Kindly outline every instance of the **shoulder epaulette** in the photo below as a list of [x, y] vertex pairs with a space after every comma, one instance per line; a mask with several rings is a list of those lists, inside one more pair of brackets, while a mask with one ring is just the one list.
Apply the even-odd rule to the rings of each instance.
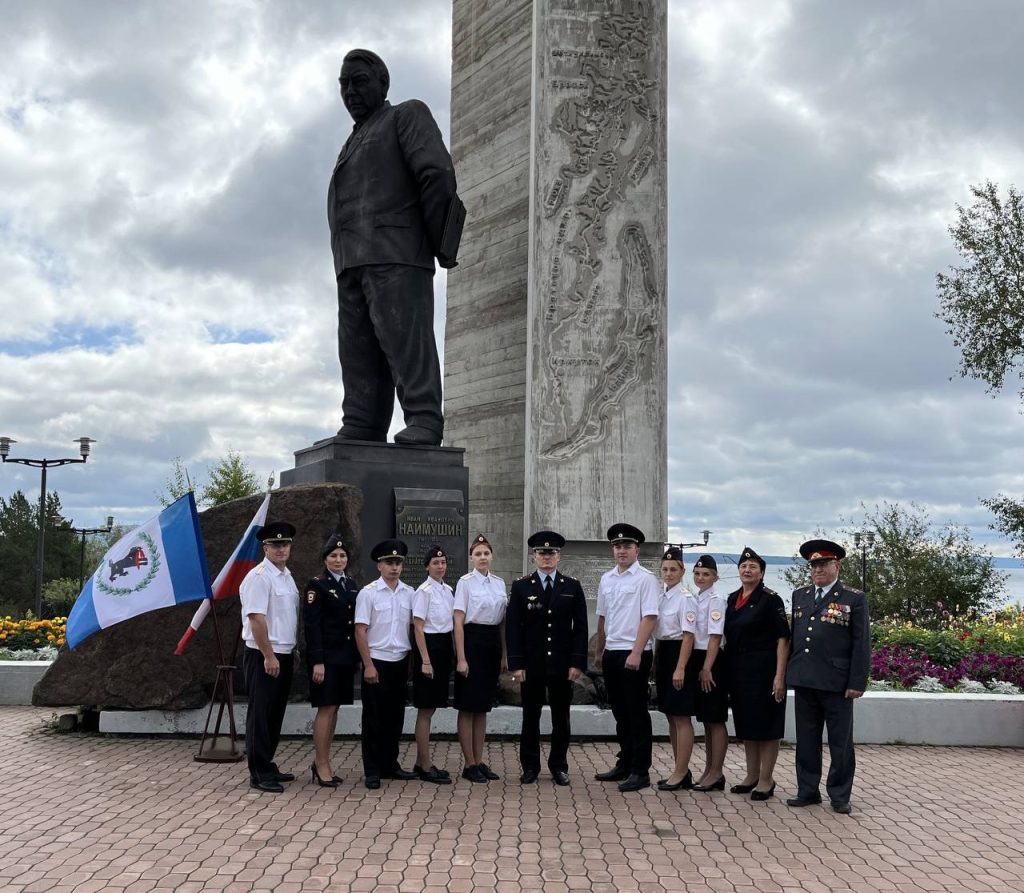
[[256, 574], [259, 575], [263, 574], [265, 571], [265, 565], [261, 564], [256, 568]]
[[770, 595], [777, 595], [779, 594], [775, 591], [767, 587], [764, 587], [764, 592]]
[[460, 576], [460, 580], [463, 580], [468, 579], [472, 577], [472, 572], [468, 572], [470, 573], [464, 574], [461, 578]]

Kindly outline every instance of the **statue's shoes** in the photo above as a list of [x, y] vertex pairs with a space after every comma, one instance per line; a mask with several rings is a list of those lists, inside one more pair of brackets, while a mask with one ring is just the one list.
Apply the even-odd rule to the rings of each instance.
[[394, 442], [398, 444], [436, 446], [440, 446], [442, 438], [441, 434], [430, 429], [417, 426], [409, 426], [404, 429], [396, 433], [394, 437]]

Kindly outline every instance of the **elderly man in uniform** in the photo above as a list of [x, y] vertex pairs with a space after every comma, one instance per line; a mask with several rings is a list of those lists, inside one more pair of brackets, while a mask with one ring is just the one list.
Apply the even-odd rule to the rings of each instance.
[[610, 770], [595, 775], [599, 781], [619, 781], [619, 791], [637, 791], [650, 786], [649, 771], [652, 759], [652, 725], [648, 706], [649, 696], [648, 682], [653, 658], [651, 638], [657, 621], [662, 586], [654, 575], [639, 564], [639, 546], [646, 539], [640, 529], [628, 524], [617, 524], [609, 528], [607, 535], [612, 547], [616, 567], [601, 576], [597, 601], [598, 622], [595, 663], [600, 670], [603, 666], [607, 694], [616, 723], [616, 735], [619, 746], [616, 765]]
[[792, 646], [786, 681], [795, 691], [797, 797], [787, 799], [788, 806], [799, 807], [822, 803], [819, 787], [822, 768], [822, 731], [826, 728], [831, 762], [826, 788], [833, 811], [849, 814], [855, 767], [853, 736], [853, 701], [863, 695], [869, 677], [871, 653], [870, 626], [866, 594], [847, 587], [839, 580], [840, 564], [846, 553], [840, 545], [822, 538], [803, 543], [799, 552], [810, 564], [812, 584], [792, 592]]
[[449, 222], [454, 209], [460, 210], [453, 162], [427, 105], [414, 99], [392, 106], [386, 99], [390, 82], [388, 70], [381, 58], [367, 49], [355, 49], [344, 57], [339, 80], [342, 101], [356, 124], [339, 154], [328, 189], [328, 213], [339, 303], [338, 344], [344, 390], [342, 438], [385, 442], [397, 391], [407, 427], [395, 435], [396, 443], [440, 445], [443, 432], [440, 370], [433, 330], [433, 280], [436, 258], [443, 268], [455, 267], [460, 227]]
[[386, 540], [376, 545], [370, 553], [382, 576], [361, 590], [356, 601], [355, 624], [356, 643], [364, 668], [361, 690], [362, 710], [362, 754], [365, 786], [370, 790], [380, 788], [382, 777], [408, 781], [417, 777], [415, 773], [402, 768], [398, 761], [399, 745], [404, 722], [409, 656], [411, 649], [410, 631], [414, 590], [400, 580], [407, 547], [402, 540]]
[[583, 590], [578, 580], [557, 573], [557, 565], [566, 539], [554, 531], [538, 531], [527, 540], [537, 570], [513, 582], [506, 617], [506, 638], [509, 669], [521, 686], [523, 717], [520, 740], [521, 784], [536, 783], [540, 769], [540, 717], [546, 693], [552, 716], [552, 738], [547, 765], [556, 784], [569, 785], [567, 755], [570, 737], [570, 708], [573, 684], [586, 670], [588, 638], [587, 608]]
[[243, 667], [248, 695], [246, 722], [246, 747], [251, 788], [279, 794], [284, 790], [281, 782], [294, 780], [294, 774], [280, 771], [274, 761], [293, 676], [293, 652], [296, 645], [300, 595], [287, 565], [295, 530], [294, 525], [279, 520], [266, 525], [256, 535], [263, 545], [264, 560], [247, 574], [240, 585], [241, 614], [243, 619], [242, 636], [245, 646]]

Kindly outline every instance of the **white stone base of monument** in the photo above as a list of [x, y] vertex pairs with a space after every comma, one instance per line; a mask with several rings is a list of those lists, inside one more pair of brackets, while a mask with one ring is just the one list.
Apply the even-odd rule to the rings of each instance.
[[35, 685], [51, 666], [51, 661], [0, 661], [0, 705], [21, 706], [27, 706], [32, 704], [32, 692]]
[[[1024, 747], [1024, 695], [925, 694], [898, 692], [869, 692], [855, 704], [855, 742], [862, 744], [905, 744]], [[186, 711], [103, 711], [100, 716], [100, 731], [109, 734], [201, 734], [206, 708]], [[614, 735], [614, 722], [611, 711], [591, 706], [572, 706], [572, 733], [576, 739], [611, 739]], [[489, 714], [488, 734], [498, 736], [518, 736], [521, 724], [521, 709], [502, 705]], [[311, 736], [314, 710], [306, 704], [289, 704], [282, 732], [286, 735]], [[357, 704], [340, 708], [338, 735], [347, 736], [359, 734], [361, 709]], [[434, 734], [455, 735], [456, 710], [448, 708], [437, 710], [433, 722]], [[792, 742], [795, 737], [792, 693], [789, 695], [785, 741]], [[655, 736], [667, 737], [667, 724], [663, 714], [651, 711]], [[416, 711], [407, 707], [404, 732], [412, 735]], [[246, 704], [236, 704], [236, 721], [244, 729]], [[550, 717], [546, 708], [541, 719], [542, 734], [550, 734]], [[697, 735], [702, 734], [702, 726], [695, 723]], [[733, 733], [731, 718], [727, 728]]]

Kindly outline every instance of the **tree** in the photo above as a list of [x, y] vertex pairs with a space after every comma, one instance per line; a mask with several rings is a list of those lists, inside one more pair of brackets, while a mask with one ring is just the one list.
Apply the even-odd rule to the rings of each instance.
[[[864, 508], [864, 519], [858, 524], [843, 518], [843, 529], [833, 538], [847, 550], [847, 558], [842, 562], [841, 579], [848, 585], [865, 590], [861, 574], [861, 553], [853, 545], [853, 531], [874, 531], [875, 544], [868, 553], [867, 584], [868, 601], [873, 616], [899, 615], [908, 618], [934, 616], [939, 602], [938, 617], [944, 612], [969, 614], [989, 610], [996, 604], [1005, 587], [1007, 576], [996, 569], [991, 555], [982, 547], [975, 544], [966, 528], [955, 524], [935, 525], [924, 508], [914, 503], [908, 505], [886, 503], [871, 510]], [[786, 570], [783, 575], [794, 588], [810, 583], [807, 565], [797, 565]]]
[[996, 517], [996, 523], [989, 525], [992, 529], [997, 530], [1014, 543], [1014, 550], [1018, 556], [1024, 557], [1024, 502], [1015, 500], [1001, 493], [994, 497], [980, 500]]
[[[0, 599], [0, 614], [23, 615], [35, 605], [35, 581], [38, 535], [38, 503], [30, 502], [22, 491], [18, 490], [7, 500], [0, 498]], [[46, 532], [43, 573], [43, 582], [59, 578], [77, 578], [79, 557], [79, 540], [72, 531], [70, 522], [63, 517], [60, 496], [48, 490], [44, 516]]]
[[[1005, 202], [1001, 199], [997, 185], [988, 180], [984, 185], [970, 187], [976, 201], [968, 207], [957, 205], [958, 221], [948, 229], [964, 265], [950, 267], [950, 275], [939, 273], [936, 278], [941, 310], [936, 314], [945, 324], [955, 346], [961, 350], [960, 376], [983, 380], [991, 393], [1001, 391], [1007, 374], [1013, 372], [1024, 382], [1024, 227], [1024, 197], [1011, 185]], [[1024, 397], [1024, 385], [1019, 395]]]
[[172, 461], [172, 474], [165, 482], [166, 494], [157, 494], [158, 500], [162, 506], [166, 508], [178, 499], [194, 489], [187, 468], [183, 463], [180, 456], [175, 456]]
[[201, 492], [200, 501], [209, 507], [216, 506], [235, 499], [252, 496], [260, 493], [262, 489], [256, 474], [238, 452], [229, 449], [227, 456], [219, 460], [209, 471], [210, 482], [204, 486]]

